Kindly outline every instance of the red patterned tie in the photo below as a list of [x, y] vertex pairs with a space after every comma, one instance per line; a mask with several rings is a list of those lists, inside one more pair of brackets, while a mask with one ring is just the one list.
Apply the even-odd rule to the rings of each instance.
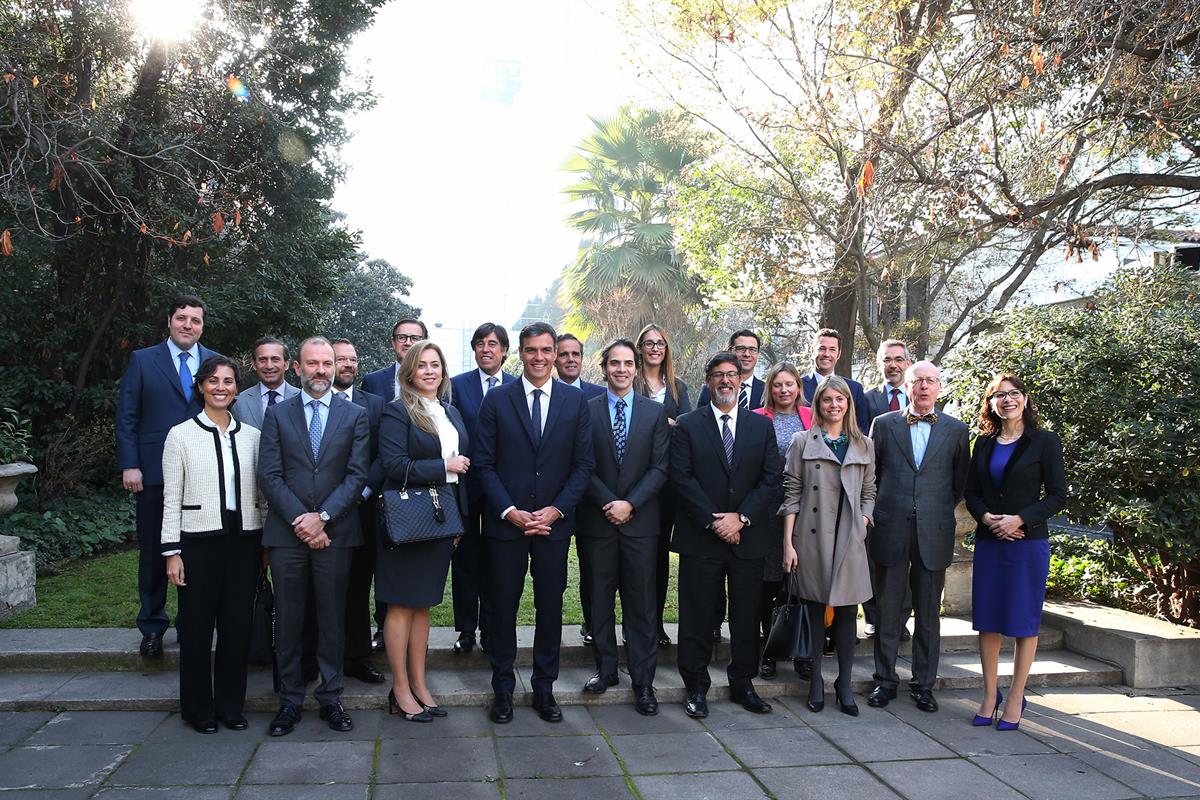
[[889, 406], [889, 411], [898, 411], [900, 407], [898, 399], [898, 390], [890, 386], [889, 391], [891, 394], [891, 398]]

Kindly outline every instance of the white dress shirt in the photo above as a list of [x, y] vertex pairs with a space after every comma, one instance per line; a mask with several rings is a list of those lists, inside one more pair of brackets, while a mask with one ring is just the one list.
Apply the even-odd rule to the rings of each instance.
[[540, 402], [540, 413], [541, 427], [539, 434], [543, 432], [548, 414], [548, 410], [550, 405], [552, 385], [556, 382], [552, 378], [548, 380], [540, 387], [536, 387], [523, 375], [521, 379], [523, 386], [527, 407], [531, 420], [532, 416], [534, 393], [535, 389], [539, 389], [543, 392]]
[[[437, 401], [432, 401], [422, 398], [422, 403], [425, 410], [434, 420], [441, 446], [442, 459], [447, 461], [451, 458], [458, 455], [459, 439], [458, 431], [450, 420], [444, 407]], [[459, 483], [459, 475], [446, 470], [446, 483]]]
[[503, 375], [500, 370], [494, 375], [490, 375], [480, 368], [476, 370], [480, 380], [481, 396], [486, 396], [489, 391], [488, 380], [495, 379], [496, 383], [492, 388], [497, 388], [503, 384]]
[[194, 377], [200, 365], [199, 356], [199, 347], [198, 342], [193, 344], [192, 347], [185, 351], [178, 347], [171, 338], [167, 338], [167, 345], [169, 349], [176, 373], [180, 374], [181, 364], [179, 358], [180, 354], [185, 352], [189, 355], [188, 362], [189, 369], [193, 377]]
[[718, 434], [722, 434], [722, 428], [725, 422], [720, 418], [726, 414], [730, 415], [729, 426], [732, 435], [736, 442], [736, 430], [738, 414], [740, 407], [735, 401], [733, 408], [727, 412], [723, 411], [713, 404], [709, 404], [715, 416], [718, 429]]

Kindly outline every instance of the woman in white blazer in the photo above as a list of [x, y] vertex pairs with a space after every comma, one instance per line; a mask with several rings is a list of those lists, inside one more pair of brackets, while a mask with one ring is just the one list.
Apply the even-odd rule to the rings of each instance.
[[[206, 359], [199, 367], [192, 390], [203, 398], [203, 411], [171, 429], [166, 438], [163, 457], [164, 511], [161, 542], [168, 578], [178, 589], [179, 608], [176, 621], [180, 650], [180, 693], [182, 718], [199, 733], [216, 733], [219, 721], [232, 730], [244, 730], [248, 724], [243, 714], [253, 599], [261, 564], [261, 534], [267, 506], [256, 483], [260, 431], [235, 420], [229, 410], [237, 395], [238, 366], [232, 359], [217, 355]], [[219, 632], [214, 668], [210, 659], [214, 628]]]

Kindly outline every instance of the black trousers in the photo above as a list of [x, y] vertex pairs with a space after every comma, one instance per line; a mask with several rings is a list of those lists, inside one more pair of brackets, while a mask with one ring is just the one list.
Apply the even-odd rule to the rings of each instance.
[[615, 605], [616, 594], [620, 593], [623, 614], [622, 627], [627, 644], [627, 657], [630, 676], [635, 686], [652, 686], [657, 666], [657, 629], [655, 619], [655, 572], [657, 553], [657, 536], [633, 537], [614, 535], [603, 537], [579, 537], [576, 542], [586, 556], [587, 570], [581, 574], [581, 585], [586, 585], [592, 603], [591, 616], [594, 652], [598, 673], [604, 676], [616, 675], [618, 663]]
[[750, 688], [752, 677], [757, 673], [759, 645], [757, 632], [764, 559], [740, 559], [730, 553], [722, 557], [714, 557], [680, 554], [679, 592], [680, 597], [678, 662], [680, 674], [689, 692], [706, 692], [711, 684], [708, 668], [713, 650], [713, 630], [720, 623], [725, 610], [725, 588], [728, 584], [729, 623], [731, 646], [731, 658], [727, 670], [729, 686], [734, 692]]
[[[373, 496], [359, 505], [358, 510], [365, 543], [352, 549], [346, 604], [344, 666], [348, 668], [371, 663], [372, 616], [370, 598], [371, 587], [375, 572], [376, 552], [376, 502]], [[375, 618], [378, 623], [381, 619], [380, 606], [386, 609], [386, 605], [377, 602]]]
[[895, 667], [902, 628], [907, 619], [905, 604], [906, 593], [911, 593], [912, 610], [915, 619], [912, 643], [912, 685], [932, 689], [936, 681], [940, 655], [940, 605], [945, 579], [945, 570], [927, 570], [921, 559], [915, 524], [910, 535], [907, 556], [892, 566], [876, 565], [876, 596], [879, 618], [874, 644], [875, 682], [889, 688], [895, 688], [899, 680]]
[[517, 540], [486, 539], [487, 552], [492, 569], [490, 580], [492, 613], [488, 652], [492, 668], [492, 686], [495, 693], [512, 693], [515, 687], [514, 665], [517, 652], [516, 619], [527, 573], [532, 575], [536, 613], [531, 688], [534, 694], [549, 693], [558, 677], [562, 627], [562, 600], [567, 582], [567, 559], [571, 539], [552, 540], [539, 536], [524, 536]]
[[656, 600], [656, 622], [658, 630], [662, 630], [664, 625], [664, 611], [668, 593], [670, 569], [670, 546], [676, 513], [674, 495], [670, 487], [664, 487], [659, 495], [660, 515], [659, 536], [657, 540], [657, 552], [655, 582]]
[[485, 637], [490, 625], [491, 607], [488, 579], [490, 568], [488, 561], [486, 544], [480, 532], [481, 517], [475, 506], [482, 506], [482, 499], [472, 505], [464, 521], [465, 532], [452, 556], [451, 581], [455, 631], [474, 633], [477, 627]]
[[589, 554], [581, 538], [575, 537], [575, 546], [580, 577], [579, 586], [579, 592], [580, 604], [583, 617], [583, 628], [594, 635], [592, 611], [592, 587], [589, 581], [583, 577], [592, 572], [588, 564]]
[[138, 585], [140, 608], [136, 623], [142, 635], [163, 635], [169, 626], [169, 619], [165, 608], [169, 581], [166, 576], [165, 560], [162, 555], [161, 537], [163, 516], [163, 485], [144, 485], [143, 490], [135, 494], [136, 529], [139, 552]]
[[[261, 568], [261, 535], [244, 535], [235, 512], [227, 516], [225, 533], [218, 536], [181, 539], [181, 550], [186, 585], [178, 589], [179, 610], [176, 621], [180, 650], [180, 695], [182, 716], [190, 722], [234, 718], [242, 714], [246, 694], [247, 662], [255, 588]], [[215, 660], [212, 653], [214, 628], [217, 634]]]
[[774, 608], [781, 602], [781, 596], [785, 593], [783, 580], [773, 581], [764, 580], [761, 585], [761, 590], [759, 611], [760, 615], [760, 630], [761, 636], [764, 642], [769, 635]]

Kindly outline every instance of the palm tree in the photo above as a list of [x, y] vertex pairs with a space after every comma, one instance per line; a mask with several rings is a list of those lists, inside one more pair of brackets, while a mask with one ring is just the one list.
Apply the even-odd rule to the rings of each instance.
[[595, 333], [606, 338], [620, 334], [629, 335], [648, 322], [686, 321], [686, 310], [699, 302], [697, 286], [674, 250], [674, 231], [669, 219], [671, 187], [695, 158], [672, 129], [674, 120], [659, 112], [622, 108], [611, 120], [592, 119], [595, 129], [578, 147], [563, 169], [578, 175], [580, 180], [563, 191], [586, 207], [569, 215], [567, 222], [584, 235], [575, 261], [564, 270], [561, 303], [569, 309], [566, 325], [582, 337]]

